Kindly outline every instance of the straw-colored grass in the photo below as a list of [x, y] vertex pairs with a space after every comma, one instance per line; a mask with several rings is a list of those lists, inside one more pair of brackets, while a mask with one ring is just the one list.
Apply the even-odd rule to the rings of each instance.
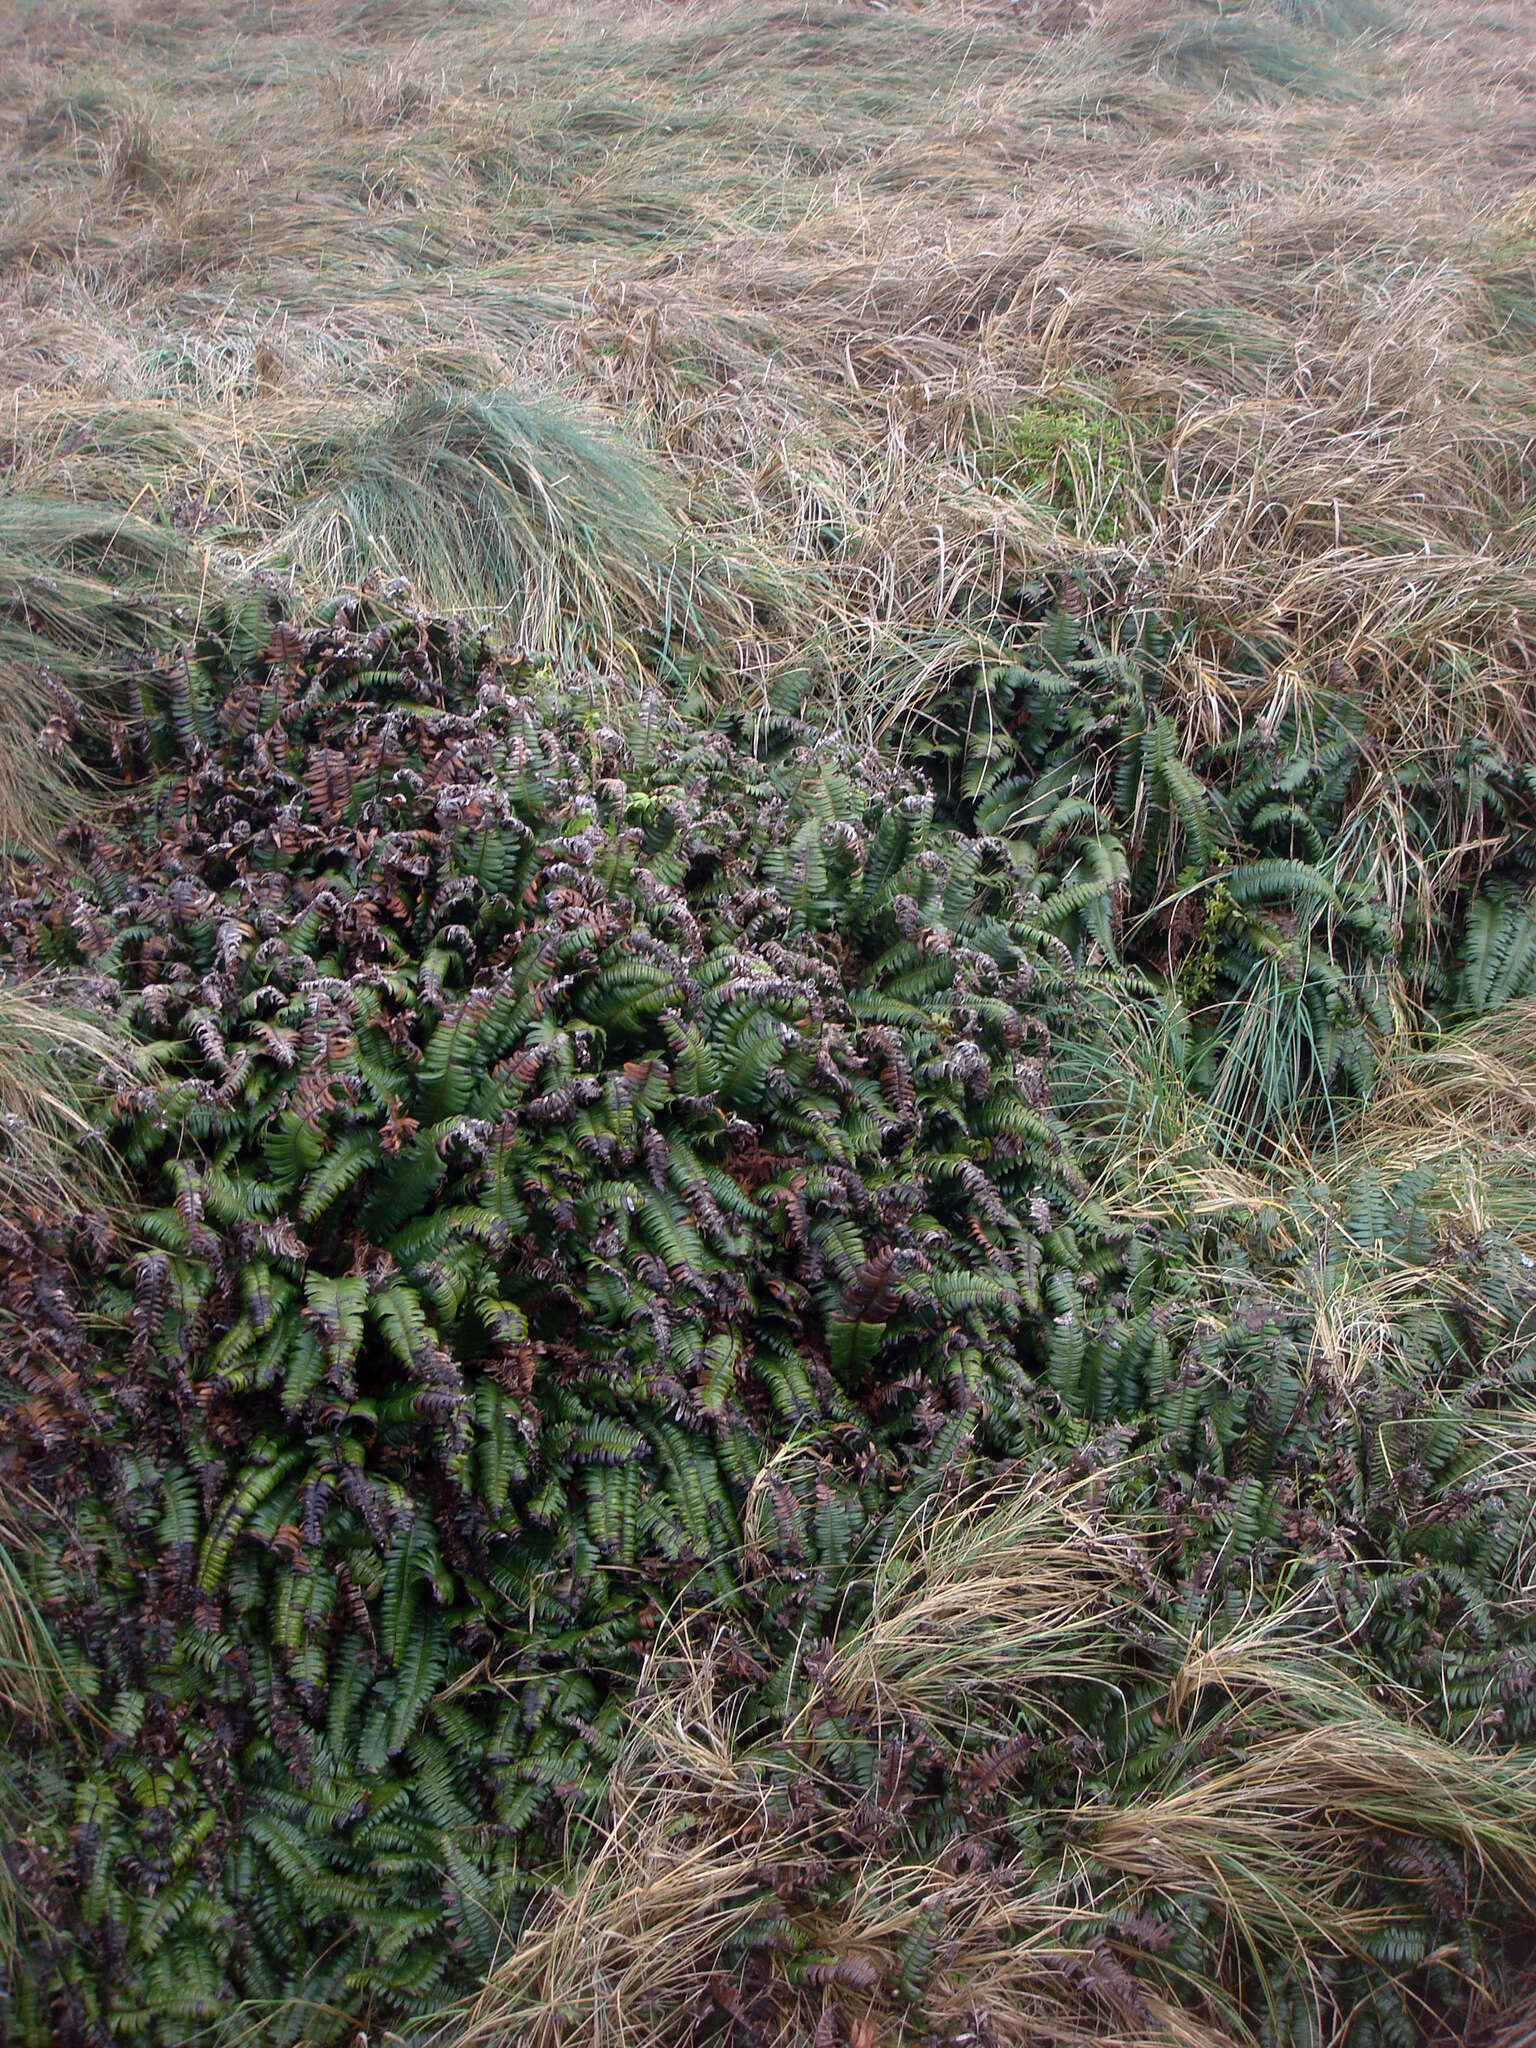
[[1136, 1605], [1141, 1558], [1131, 1542], [1118, 1539], [1086, 1503], [1045, 1484], [1022, 1487], [1004, 1504], [971, 1502], [947, 1512], [939, 1526], [920, 1522], [884, 1556], [874, 1578], [871, 1617], [826, 1669], [824, 1691], [848, 1707], [897, 1724], [903, 1712], [918, 1712], [930, 1728], [962, 1731], [985, 1723], [1003, 1698], [1015, 1704], [1027, 1689], [1047, 1709], [1052, 1690], [1095, 1678], [1111, 1684], [1124, 1659], [1126, 1632]]
[[68, 992], [41, 985], [21, 986], [0, 982], [0, 1214], [34, 1214], [50, 1222], [105, 1194], [116, 1170], [99, 1140], [88, 1108], [91, 1091], [98, 1082], [126, 1078], [130, 1068], [126, 1049], [102, 1023], [68, 1002]]
[[[122, 0], [89, 18], [23, 3], [6, 17], [0, 151], [8, 197], [0, 217], [0, 424], [18, 487], [133, 502], [195, 535], [227, 569], [277, 550], [317, 577], [391, 566], [342, 506], [314, 504], [303, 449], [365, 450], [400, 433], [399, 401], [439, 389], [571, 397], [660, 455], [704, 555], [739, 566], [697, 595], [726, 688], [808, 661], [847, 716], [880, 727], [987, 634], [1012, 588], [1045, 570], [1087, 569], [1093, 603], [1125, 587], [1201, 622], [1180, 669], [1188, 720], [1206, 726], [1241, 716], [1258, 664], [1317, 678], [1349, 669], [1399, 741], [1528, 722], [1533, 394], [1520, 354], [1536, 325], [1536, 238], [1521, 182], [1536, 28], [1510, 0], [1243, 0], [1214, 11], [1188, 0], [1013, 7], [956, 0], [782, 10], [751, 4], [402, 7], [159, 8]], [[483, 562], [467, 529], [455, 543], [392, 549], [426, 603], [507, 602], [518, 589], [487, 530]], [[469, 521], [460, 473], [414, 466], [415, 525], [440, 487], [446, 527]], [[615, 570], [618, 654], [636, 566], [608, 518], [592, 559]], [[656, 493], [638, 485], [632, 541], [649, 566]], [[739, 588], [775, 598], [743, 611]]]

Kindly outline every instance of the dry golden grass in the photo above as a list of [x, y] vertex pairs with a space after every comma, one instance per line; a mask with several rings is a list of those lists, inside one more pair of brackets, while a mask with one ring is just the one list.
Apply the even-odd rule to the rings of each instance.
[[78, 1210], [83, 1200], [106, 1193], [115, 1170], [96, 1135], [87, 1105], [95, 1083], [126, 1079], [130, 1071], [127, 1050], [103, 1025], [69, 1006], [68, 992], [37, 983], [21, 985], [0, 981], [0, 1213], [57, 1215]]
[[[983, 644], [1007, 589], [1035, 571], [1073, 567], [1194, 615], [1204, 627], [1182, 677], [1193, 724], [1240, 717], [1255, 687], [1241, 650], [1310, 678], [1353, 672], [1397, 737], [1419, 740], [1482, 721], [1528, 724], [1536, 398], [1523, 353], [1536, 330], [1536, 226], [1522, 182], [1536, 75], [1536, 19], [1516, 0], [1253, 0], [1215, 11], [1194, 0], [1099, 0], [1097, 5], [848, 4], [522, 5], [486, 0], [438, 9], [296, 0], [268, 9], [108, 0], [88, 14], [22, 3], [6, 14], [0, 99], [0, 429], [17, 487], [156, 507], [224, 566], [277, 556], [318, 577], [336, 565], [293, 458], [317, 437], [375, 429], [416, 383], [573, 395], [661, 453], [685, 491], [696, 542], [716, 564], [717, 628], [746, 684], [788, 660], [824, 669], [828, 690], [863, 724], [888, 725], [936, 672]], [[429, 599], [462, 600], [463, 580], [388, 554]]]

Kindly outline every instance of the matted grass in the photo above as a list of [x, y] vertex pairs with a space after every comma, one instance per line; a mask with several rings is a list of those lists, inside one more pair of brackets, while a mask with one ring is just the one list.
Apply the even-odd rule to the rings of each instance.
[[[1484, 721], [1527, 722], [1535, 396], [1521, 356], [1536, 323], [1536, 238], [1523, 185], [1536, 24], [1508, 0], [1249, 0], [1214, 11], [1188, 0], [1005, 5], [546, 7], [350, 7], [296, 2], [270, 11], [115, 4], [87, 18], [17, 5], [4, 30], [0, 347], [10, 418], [0, 420], [17, 488], [133, 501], [194, 535], [222, 569], [277, 553], [308, 573], [357, 572], [389, 552], [318, 537], [296, 456], [344, 431], [362, 446], [395, 432], [401, 398], [442, 389], [575, 399], [653, 449], [670, 470], [695, 541], [722, 567], [698, 622], [715, 634], [719, 686], [759, 688], [784, 662], [811, 663], [843, 714], [876, 728], [985, 636], [1015, 585], [1044, 569], [1088, 569], [1090, 603], [1127, 588], [1201, 621], [1182, 668], [1192, 722], [1239, 716], [1244, 651], [1319, 676], [1345, 664], [1394, 734], [1439, 739]], [[402, 562], [424, 603], [515, 600], [519, 574], [491, 547], [477, 564], [459, 547], [406, 549]]]

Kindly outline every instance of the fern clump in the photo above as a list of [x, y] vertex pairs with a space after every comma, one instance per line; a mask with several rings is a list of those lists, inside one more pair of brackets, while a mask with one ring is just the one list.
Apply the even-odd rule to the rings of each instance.
[[670, 1600], [732, 1602], [744, 1496], [773, 1445], [813, 1433], [844, 1477], [819, 1512], [827, 1567], [798, 1596], [811, 1633], [863, 1519], [944, 1471], [981, 1426], [1004, 1443], [1031, 1402], [1043, 1328], [1077, 1287], [1080, 1179], [1048, 1105], [1049, 1029], [1072, 1005], [1072, 957], [1025, 909], [1011, 864], [935, 821], [924, 788], [781, 720], [758, 747], [650, 704], [620, 716], [410, 615], [292, 628], [256, 606], [180, 661], [147, 739], [162, 764], [119, 836], [81, 826], [72, 867], [34, 874], [4, 908], [12, 955], [112, 990], [140, 1053], [109, 1130], [140, 1197], [125, 1225], [89, 1217], [10, 1244], [9, 1305], [19, 1353], [6, 1441], [78, 1532], [53, 1589], [109, 1739], [82, 1758], [39, 1750], [31, 1863], [48, 1937], [17, 1995], [23, 2037], [179, 2039], [232, 1995], [398, 2015], [488, 1965], [504, 1926], [600, 1786], [624, 1689]]
[[[636, 1674], [682, 1642], [744, 1755], [767, 1742], [779, 1802], [746, 1801], [791, 1844], [776, 1878], [750, 1862], [742, 1926], [685, 2001], [767, 2029], [836, 1978], [824, 1917], [859, 1896], [873, 1843], [914, 1893], [910, 1934], [850, 1983], [945, 2028], [962, 2008], [937, 1931], [953, 1874], [1043, 1902], [1041, 1871], [1082, 1872], [1051, 1894], [1079, 1990], [1177, 1998], [1208, 2017], [1375, 2045], [1484, 1980], [1512, 1890], [1448, 1810], [1381, 1817], [1372, 1757], [1425, 1761], [1433, 1741], [1529, 1743], [1536, 1717], [1525, 1459], [1532, 1306], [1525, 1212], [1511, 1188], [1457, 1192], [1456, 1091], [1511, 1074], [1483, 1039], [1446, 1032], [1431, 1086], [1388, 1057], [1401, 1017], [1514, 1010], [1529, 988], [1530, 775], [1490, 752], [1456, 786], [1398, 787], [1411, 833], [1480, 803], [1491, 853], [1445, 886], [1433, 921], [1392, 900], [1358, 841], [1365, 745], [1345, 703], [1273, 725], [1264, 747], [1191, 750], [1164, 705], [1156, 658], [1107, 657], [1061, 618], [1023, 629], [1008, 671], [964, 678], [913, 732], [923, 771], [864, 756], [782, 711], [751, 726], [649, 701], [621, 708], [414, 612], [343, 605], [299, 627], [259, 588], [142, 684], [132, 802], [80, 824], [56, 861], [19, 866], [0, 908], [11, 963], [111, 1012], [130, 1057], [101, 1117], [130, 1207], [98, 1191], [0, 1230], [0, 1477], [27, 1490], [26, 1598], [81, 1709], [56, 1728], [17, 1691], [1, 1803], [24, 1819], [5, 1861], [19, 1910], [0, 1961], [21, 2043], [182, 2042], [237, 2002], [262, 2040], [324, 2042], [406, 2025], [488, 1980], [507, 1931], [560, 1924], [551, 1900], [612, 1864], [608, 1772], [636, 1751]], [[1198, 1783], [1241, 1821], [1275, 1757], [1323, 1756], [1341, 1715], [1355, 1734], [1308, 1841], [1342, 1859], [1273, 1913], [1221, 1880], [1196, 1915], [1155, 1816]], [[1005, 1463], [1091, 1500], [1123, 1598], [1077, 1602], [1072, 1531], [1006, 1561], [1008, 1516], [964, 1509], [943, 1642], [888, 1631], [891, 1573], [930, 1614], [936, 1566], [899, 1563]], [[1519, 1770], [1495, 1777], [1498, 1829], [1536, 1830]], [[1059, 1657], [1020, 1616], [1038, 1595], [1073, 1646]], [[1233, 1679], [1189, 1675], [1230, 1638]]]
[[1128, 620], [1111, 648], [1057, 610], [1011, 630], [1003, 659], [964, 670], [910, 721], [909, 749], [931, 772], [943, 817], [1004, 846], [1037, 903], [1036, 916], [1078, 954], [1123, 969], [1163, 1001], [1167, 1052], [1205, 1103], [1208, 1144], [1225, 1159], [1277, 1154], [1327, 1136], [1373, 1095], [1382, 1066], [1414, 1032], [1467, 1021], [1536, 993], [1536, 767], [1481, 735], [1444, 761], [1382, 750], [1356, 697], [1341, 687], [1252, 679], [1224, 734], [1190, 736], [1188, 709], [1172, 679], [1181, 635], [1158, 619]]

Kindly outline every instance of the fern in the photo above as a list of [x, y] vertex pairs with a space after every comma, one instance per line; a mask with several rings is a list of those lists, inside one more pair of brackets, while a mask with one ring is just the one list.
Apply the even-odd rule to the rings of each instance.
[[[1161, 695], [1157, 631], [1109, 655], [1061, 614], [1019, 629], [1016, 658], [965, 676], [910, 737], [926, 775], [776, 717], [761, 729], [597, 702], [428, 621], [359, 611], [288, 629], [278, 678], [252, 618], [216, 618], [149, 737], [175, 771], [128, 802], [90, 876], [42, 867], [3, 906], [17, 957], [113, 981], [142, 1053], [140, 1075], [103, 1113], [132, 1188], [130, 1229], [40, 1219], [0, 1247], [5, 1456], [54, 1511], [47, 1600], [92, 1704], [69, 1740], [29, 1738], [21, 1764], [47, 1924], [15, 1974], [27, 2048], [68, 2008], [101, 2037], [173, 2044], [241, 1999], [308, 2000], [313, 2039], [410, 2024], [471, 1980], [594, 1821], [629, 1695], [663, 1614], [703, 1609], [741, 1663], [743, 1724], [803, 1706], [807, 1651], [855, 1619], [884, 1546], [977, 1460], [1074, 1463], [1132, 1497], [1155, 1459], [1159, 1545], [1143, 1583], [1163, 1622], [1313, 1574], [1386, 1681], [1463, 1727], [1529, 1647], [1523, 1611], [1497, 1594], [1522, 1542], [1503, 1504], [1468, 1484], [1474, 1416], [1529, 1318], [1524, 1270], [1494, 1234], [1449, 1253], [1434, 1179], [1360, 1180], [1329, 1206], [1297, 1189], [1279, 1213], [1112, 1225], [1091, 1189], [1138, 1106], [1111, 1100], [1127, 1015], [1157, 1024], [1207, 1151], [1270, 1162], [1369, 1092], [1399, 989], [1449, 1012], [1515, 1000], [1531, 983], [1523, 782], [1490, 753], [1465, 765], [1510, 840], [1435, 933], [1393, 928], [1348, 835], [1360, 734], [1343, 707], [1260, 746], [1190, 746]], [[902, 1767], [881, 1811], [891, 1729], [820, 1726], [812, 1797], [832, 1799], [827, 1838], [868, 1840], [910, 1804], [917, 1862], [933, 1862], [966, 1826], [1037, 1868], [1049, 1815], [1174, 1769], [1184, 1733], [1155, 1719], [1141, 1663], [1118, 1691], [1076, 1685], [990, 1752], [966, 1738]], [[1316, 1299], [1380, 1257], [1459, 1275], [1404, 1333], [1405, 1383], [1363, 1369], [1346, 1402], [1316, 1360]], [[1233, 1969], [1219, 1931], [1175, 1915], [1167, 1985]], [[891, 1971], [920, 2000], [937, 1950], [925, 1929]], [[1405, 784], [1426, 836], [1442, 833], [1451, 798]], [[823, 1945], [793, 1928], [792, 1965], [820, 1985]], [[771, 1901], [751, 1953], [767, 1969], [785, 1917]], [[1511, 1684], [1501, 1707], [1517, 1737], [1536, 1711]], [[1357, 1956], [1347, 1995], [1365, 2010], [1378, 1980]], [[245, 837], [221, 833], [233, 785]]]

